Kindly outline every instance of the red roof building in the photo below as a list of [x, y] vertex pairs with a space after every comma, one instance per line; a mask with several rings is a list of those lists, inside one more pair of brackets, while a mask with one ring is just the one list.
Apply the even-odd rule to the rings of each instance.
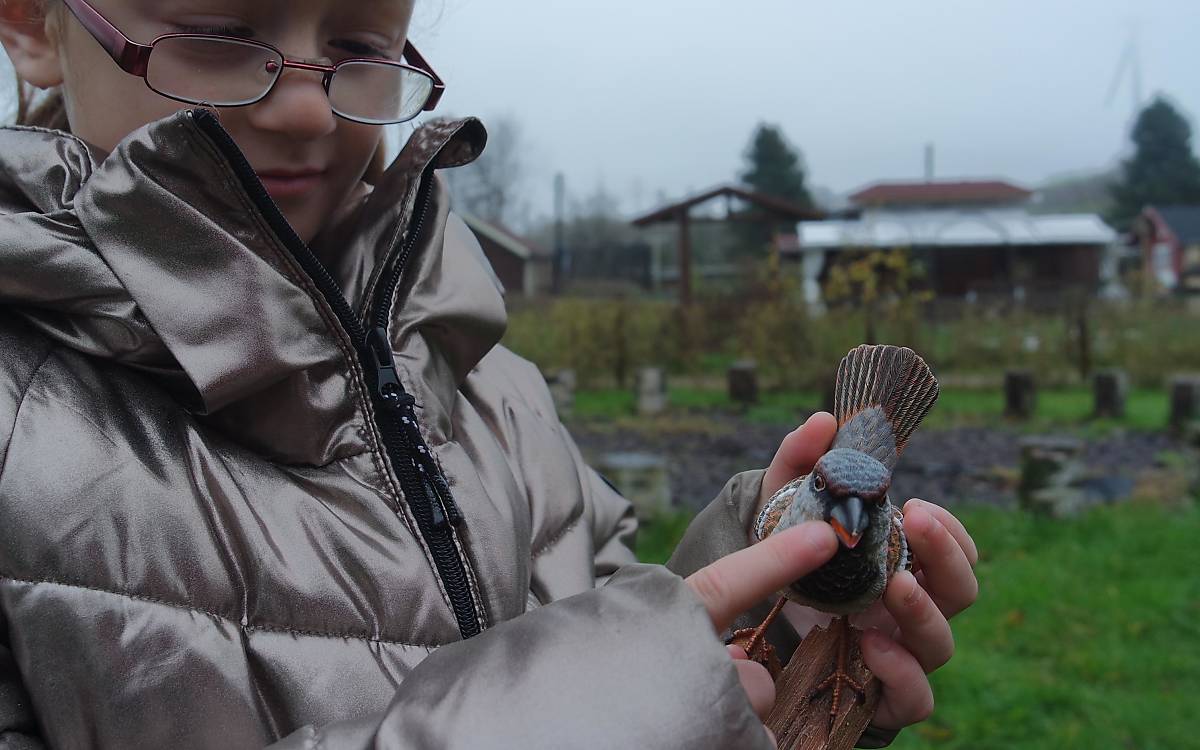
[[878, 183], [858, 191], [850, 196], [850, 200], [860, 208], [877, 207], [901, 208], [916, 207], [1013, 204], [1024, 203], [1032, 197], [1033, 192], [1004, 181], [991, 180], [987, 181], [920, 182], [898, 182]]

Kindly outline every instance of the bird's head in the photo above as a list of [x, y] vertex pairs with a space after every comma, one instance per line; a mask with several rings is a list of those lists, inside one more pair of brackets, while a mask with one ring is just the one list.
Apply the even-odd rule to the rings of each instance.
[[882, 518], [882, 511], [888, 503], [887, 496], [892, 474], [887, 467], [876, 459], [858, 450], [839, 448], [830, 451], [818, 460], [807, 480], [806, 492], [836, 533], [842, 545], [853, 550], [868, 533], [874, 520]]

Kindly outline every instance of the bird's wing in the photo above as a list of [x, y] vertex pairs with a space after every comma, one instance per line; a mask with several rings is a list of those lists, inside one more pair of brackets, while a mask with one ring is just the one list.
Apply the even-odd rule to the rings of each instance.
[[791, 505], [798, 494], [803, 483], [807, 478], [807, 474], [790, 482], [773, 495], [764, 506], [756, 518], [754, 526], [754, 534], [757, 541], [762, 541], [772, 534], [779, 524], [782, 517]]

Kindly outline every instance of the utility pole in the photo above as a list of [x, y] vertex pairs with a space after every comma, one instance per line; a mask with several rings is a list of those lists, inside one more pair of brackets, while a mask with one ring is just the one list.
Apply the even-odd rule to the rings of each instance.
[[552, 289], [555, 294], [561, 293], [564, 285], [567, 271], [565, 237], [565, 195], [566, 191], [564, 175], [560, 172], [556, 174], [554, 181], [555, 217], [554, 239], [555, 244], [552, 271]]

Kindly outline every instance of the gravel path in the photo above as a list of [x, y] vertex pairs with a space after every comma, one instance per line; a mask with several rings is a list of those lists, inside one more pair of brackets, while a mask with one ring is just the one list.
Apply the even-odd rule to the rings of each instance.
[[[674, 504], [695, 510], [706, 506], [734, 473], [767, 466], [788, 427], [750, 423], [730, 414], [679, 422], [573, 422], [568, 425], [586, 457], [595, 464], [601, 455], [613, 452], [646, 452], [666, 456]], [[920, 430], [913, 436], [898, 468], [893, 485], [893, 498], [920, 497], [943, 505], [986, 504], [1004, 507], [1014, 506], [1019, 459], [1018, 441], [1023, 434], [1011, 429], [970, 427], [941, 430]], [[1128, 432], [1088, 441], [1084, 457], [1090, 473], [1115, 494], [1126, 494], [1143, 471], [1158, 467], [1162, 454], [1184, 450], [1167, 434]]]

